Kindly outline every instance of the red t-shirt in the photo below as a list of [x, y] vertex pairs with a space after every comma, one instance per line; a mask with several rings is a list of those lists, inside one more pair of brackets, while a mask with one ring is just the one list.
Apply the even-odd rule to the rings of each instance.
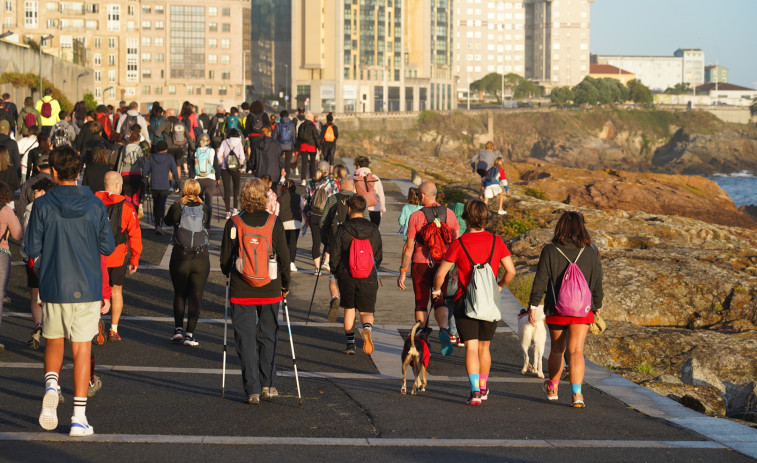
[[496, 277], [499, 267], [499, 263], [503, 258], [511, 255], [511, 254], [504, 242], [500, 237], [496, 237], [493, 241], [493, 234], [488, 232], [471, 232], [469, 231], [461, 236], [459, 239], [452, 242], [445, 256], [445, 260], [457, 264], [458, 277], [459, 279], [458, 289], [455, 295], [455, 299], [462, 297], [464, 288], [469, 284], [472, 272], [472, 267], [471, 262], [463, 250], [460, 243], [462, 241], [466, 249], [475, 263], [483, 263], [489, 257], [492, 247], [492, 242], [494, 241], [494, 251], [490, 264]]
[[[410, 215], [407, 228], [407, 238], [415, 240], [416, 235], [420, 233], [421, 229], [427, 224], [426, 216], [422, 210], [418, 210]], [[429, 263], [431, 260], [428, 246], [422, 245], [416, 239], [412, 258], [412, 263]], [[459, 233], [460, 227], [455, 213], [448, 208], [445, 208], [447, 214], [446, 219], [446, 223], [452, 233], [453, 237]], [[429, 207], [440, 206], [435, 202], [427, 205]]]

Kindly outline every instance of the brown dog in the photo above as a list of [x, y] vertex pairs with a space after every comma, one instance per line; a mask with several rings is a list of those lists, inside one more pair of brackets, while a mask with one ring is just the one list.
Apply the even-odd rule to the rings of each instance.
[[416, 337], [416, 333], [421, 324], [418, 320], [413, 326], [410, 335], [405, 342], [402, 354], [402, 384], [401, 393], [406, 395], [406, 372], [408, 365], [412, 366], [415, 377], [411, 394], [415, 395], [417, 391], [424, 391], [427, 384], [427, 368], [430, 355], [426, 341], [420, 336]]

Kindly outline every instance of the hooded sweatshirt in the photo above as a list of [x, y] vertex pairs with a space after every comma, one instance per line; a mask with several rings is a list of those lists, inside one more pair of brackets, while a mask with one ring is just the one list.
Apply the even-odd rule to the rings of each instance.
[[175, 158], [164, 151], [153, 154], [143, 163], [143, 175], [146, 177], [152, 173], [150, 177], [150, 186], [152, 190], [168, 190], [172, 187], [169, 178], [169, 172], [173, 173], [173, 180], [176, 185], [179, 181], [179, 176], [176, 163]]
[[129, 261], [129, 265], [138, 266], [140, 256], [142, 251], [141, 230], [136, 211], [133, 205], [126, 196], [114, 194], [104, 191], [100, 191], [94, 194], [103, 202], [106, 207], [116, 204], [120, 202], [124, 202], [122, 210], [120, 229], [128, 234], [128, 242], [117, 245], [113, 253], [107, 257], [106, 262], [108, 268], [120, 267], [125, 264], [126, 253], [131, 249], [131, 256]]
[[260, 137], [257, 143], [253, 146], [252, 155], [251, 155], [256, 177], [260, 178], [265, 174], [269, 175], [273, 184], [277, 184], [281, 177], [281, 172], [284, 168], [284, 159], [282, 155], [282, 149], [280, 144], [274, 139], [270, 137]]
[[[35, 106], [36, 111], [40, 114], [41, 126], [44, 127], [53, 126], [60, 121], [59, 114], [61, 110], [59, 102], [50, 95], [46, 95], [42, 99], [38, 100]], [[51, 113], [50, 117], [46, 117], [42, 116], [42, 109], [43, 103], [47, 103], [45, 102], [49, 102], [51, 106]]]
[[107, 256], [114, 252], [115, 246], [105, 206], [101, 201], [96, 198], [87, 186], [59, 185], [35, 201], [24, 240], [26, 252], [30, 258], [45, 257], [41, 260], [40, 275], [40, 298], [44, 301], [54, 303], [84, 303], [102, 300], [102, 285], [101, 254]]

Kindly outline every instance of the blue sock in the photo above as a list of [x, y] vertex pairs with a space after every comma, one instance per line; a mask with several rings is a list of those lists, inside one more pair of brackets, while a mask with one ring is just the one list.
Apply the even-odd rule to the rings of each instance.
[[571, 384], [572, 395], [573, 394], [581, 394], [582, 386], [581, 384]]
[[479, 380], [479, 374], [469, 374], [468, 376], [471, 388], [471, 391], [480, 391]]

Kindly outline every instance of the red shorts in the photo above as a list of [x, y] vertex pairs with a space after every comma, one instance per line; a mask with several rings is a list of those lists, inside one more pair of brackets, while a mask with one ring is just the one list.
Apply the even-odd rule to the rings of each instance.
[[[430, 266], [428, 263], [412, 263], [412, 275], [413, 287], [415, 298], [415, 311], [420, 311], [425, 312], [427, 310], [435, 275], [440, 264], [434, 264]], [[446, 275], [441, 289], [442, 293], [442, 297], [438, 298], [436, 302], [432, 301], [433, 307], [437, 308], [445, 305], [445, 297], [447, 289], [448, 275]]]

